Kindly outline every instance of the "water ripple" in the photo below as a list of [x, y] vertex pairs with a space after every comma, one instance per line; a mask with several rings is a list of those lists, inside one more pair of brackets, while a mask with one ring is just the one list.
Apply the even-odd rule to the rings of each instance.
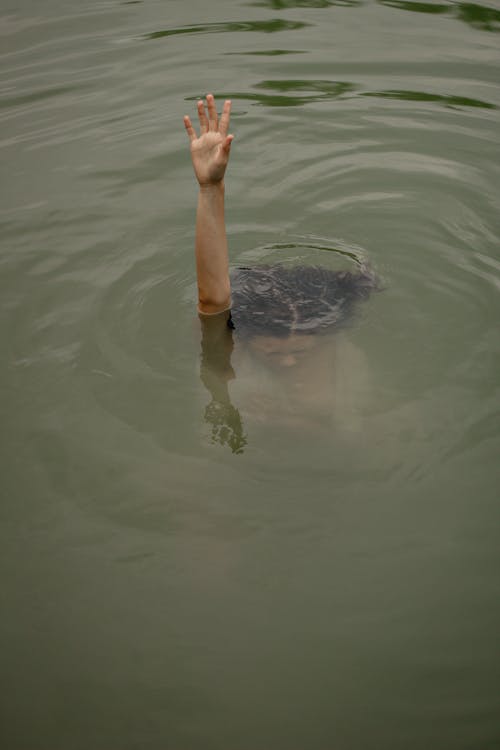
[[349, 7], [361, 4], [361, 0], [258, 0], [249, 4], [256, 7], [268, 7], [274, 10], [278, 10], [294, 8], [311, 8], [316, 9], [325, 8], [333, 6], [344, 6]]
[[488, 109], [497, 109], [495, 104], [481, 100], [463, 96], [434, 94], [426, 92], [402, 90], [386, 90], [388, 91], [368, 92], [361, 92], [360, 95], [414, 102], [413, 101], [431, 102], [442, 104], [447, 107], [474, 107]]
[[279, 49], [272, 49], [270, 50], [239, 51], [226, 52], [222, 54], [229, 55], [245, 55], [254, 56], [273, 57], [278, 56], [300, 54], [306, 54], [308, 50]]
[[406, 11], [439, 15], [448, 14], [467, 24], [473, 28], [484, 31], [500, 32], [500, 10], [475, 3], [456, 2], [444, 3], [415, 2], [412, 0], [376, 0], [379, 4]]
[[271, 19], [263, 21], [244, 21], [202, 24], [197, 24], [189, 26], [173, 28], [151, 32], [142, 37], [147, 40], [153, 40], [166, 37], [187, 34], [234, 33], [241, 32], [273, 33], [301, 29], [311, 25], [311, 24], [304, 22], [289, 21], [280, 19]]
[[[422, 102], [441, 105], [450, 108], [466, 107], [488, 109], [497, 109], [497, 105], [491, 102], [466, 96], [434, 93], [416, 90], [391, 89], [379, 91], [362, 91], [360, 85], [350, 81], [343, 81], [323, 79], [293, 79], [269, 79], [254, 84], [253, 88], [278, 92], [274, 94], [232, 90], [216, 93], [216, 98], [230, 98], [236, 100], [250, 101], [260, 106], [275, 107], [291, 107], [304, 106], [312, 103], [357, 97], [370, 97], [411, 102]], [[186, 101], [193, 101], [199, 98], [199, 95], [186, 97]]]

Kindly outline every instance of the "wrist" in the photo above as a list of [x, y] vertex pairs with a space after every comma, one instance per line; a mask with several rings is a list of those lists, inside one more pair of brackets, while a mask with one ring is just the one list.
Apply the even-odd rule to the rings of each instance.
[[204, 183], [199, 183], [200, 192], [213, 193], [217, 193], [224, 192], [225, 188], [224, 180], [218, 182]]

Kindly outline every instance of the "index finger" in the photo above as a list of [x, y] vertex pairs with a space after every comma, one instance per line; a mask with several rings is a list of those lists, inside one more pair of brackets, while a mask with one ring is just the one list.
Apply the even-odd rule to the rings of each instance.
[[223, 111], [220, 118], [219, 125], [219, 130], [222, 136], [226, 137], [229, 127], [230, 116], [231, 106], [231, 100], [226, 100], [223, 107]]

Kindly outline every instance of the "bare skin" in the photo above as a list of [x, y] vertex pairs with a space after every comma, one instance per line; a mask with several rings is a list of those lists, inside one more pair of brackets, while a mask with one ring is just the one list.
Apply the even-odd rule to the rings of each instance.
[[311, 354], [317, 347], [318, 343], [316, 338], [310, 335], [298, 334], [292, 334], [286, 338], [280, 338], [272, 336], [261, 336], [251, 339], [249, 343], [250, 348], [258, 357], [263, 356], [267, 364], [281, 368], [293, 368], [307, 360]]
[[188, 115], [184, 116], [184, 123], [190, 142], [190, 148], [193, 166], [199, 185], [198, 205], [197, 209], [195, 251], [198, 288], [198, 311], [203, 314], [216, 314], [229, 308], [231, 296], [227, 243], [224, 214], [224, 177], [229, 158], [231, 145], [234, 135], [228, 134], [231, 106], [231, 100], [225, 101], [222, 113], [219, 119], [213, 94], [208, 94], [206, 98], [206, 109], [202, 99], [197, 102], [200, 131], [198, 136]]
[[[234, 136], [228, 133], [232, 101], [226, 99], [219, 119], [213, 94], [207, 94], [206, 103], [200, 100], [196, 103], [199, 122], [198, 136], [189, 116], [184, 116], [184, 125], [190, 141], [190, 150], [194, 171], [199, 184], [199, 191], [196, 224], [195, 250], [198, 290], [198, 311], [205, 315], [212, 315], [229, 309], [231, 301], [228, 252], [224, 212], [224, 178], [229, 159], [231, 146]], [[249, 348], [273, 367], [295, 368], [316, 345], [315, 338], [307, 335], [293, 334], [285, 339], [268, 336], [259, 336], [252, 340]]]

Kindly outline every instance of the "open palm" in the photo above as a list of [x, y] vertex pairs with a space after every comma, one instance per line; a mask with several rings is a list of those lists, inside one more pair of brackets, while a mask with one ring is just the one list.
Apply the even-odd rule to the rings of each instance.
[[199, 100], [197, 104], [200, 127], [200, 134], [198, 138], [188, 115], [184, 117], [184, 124], [190, 140], [191, 154], [194, 170], [200, 186], [205, 186], [219, 183], [223, 180], [229, 158], [231, 143], [234, 136], [227, 134], [230, 119], [231, 101], [225, 100], [223, 111], [219, 120], [213, 95], [208, 94], [206, 99], [208, 118], [203, 101]]

